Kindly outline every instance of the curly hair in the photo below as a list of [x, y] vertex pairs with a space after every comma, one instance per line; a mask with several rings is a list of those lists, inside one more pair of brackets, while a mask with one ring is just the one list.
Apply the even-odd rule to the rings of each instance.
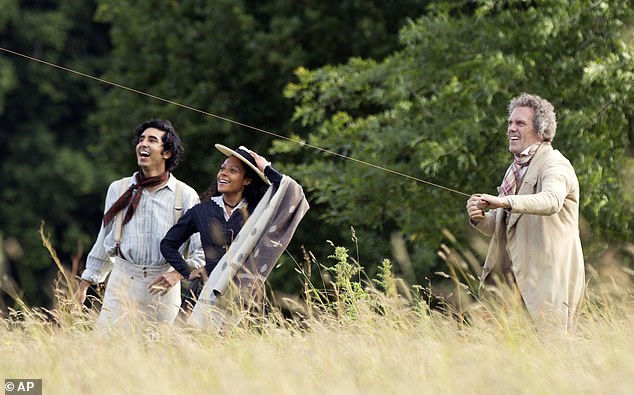
[[165, 132], [162, 138], [163, 148], [164, 151], [171, 152], [171, 156], [166, 161], [166, 169], [171, 172], [175, 169], [180, 162], [180, 158], [185, 151], [180, 138], [171, 122], [167, 120], [155, 119], [150, 119], [137, 126], [135, 130], [135, 136], [132, 142], [133, 146], [136, 146], [142, 133], [149, 128], [155, 128], [164, 132]]
[[515, 108], [522, 107], [531, 108], [534, 112], [534, 117], [533, 121], [535, 129], [543, 141], [552, 141], [555, 137], [557, 125], [556, 117], [553, 105], [548, 101], [536, 95], [526, 93], [522, 93], [521, 95], [516, 97], [511, 100], [508, 106], [509, 116]]

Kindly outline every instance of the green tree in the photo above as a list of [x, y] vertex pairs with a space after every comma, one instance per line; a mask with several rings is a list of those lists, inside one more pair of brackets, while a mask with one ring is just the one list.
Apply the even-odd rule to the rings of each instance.
[[[52, 236], [51, 241], [63, 257], [68, 258], [77, 252], [79, 246], [88, 245], [98, 223], [100, 209], [92, 203], [97, 197], [93, 191], [103, 185], [108, 174], [106, 165], [94, 162], [88, 147], [96, 141], [96, 135], [86, 126], [86, 117], [94, 107], [94, 98], [100, 94], [100, 86], [84, 79], [2, 51], [0, 58], [0, 187], [0, 231], [6, 240], [14, 240], [20, 248], [8, 258], [11, 264], [10, 274], [16, 281], [23, 292], [22, 296], [27, 303], [38, 305], [49, 304], [50, 280], [56, 269], [43, 246], [38, 233], [42, 220], [46, 223], [46, 232]], [[3, 48], [90, 73], [100, 73], [105, 64], [102, 56], [109, 50], [107, 32], [103, 25], [92, 23], [95, 2], [55, 1], [18, 1], [4, 0], [0, 2], [0, 44]]]
[[[504, 148], [508, 100], [524, 91], [536, 93], [552, 101], [558, 113], [559, 131], [553, 144], [572, 160], [582, 187], [581, 211], [588, 223], [592, 240], [623, 240], [631, 236], [632, 212], [622, 203], [618, 169], [633, 135], [634, 93], [634, 51], [623, 40], [632, 34], [633, 11], [628, 1], [477, 1], [434, 1], [426, 15], [402, 29], [400, 35], [403, 48], [378, 61], [353, 57], [346, 64], [309, 70], [301, 68], [296, 71], [298, 82], [288, 85], [286, 95], [297, 103], [294, 119], [310, 132], [309, 144], [467, 193], [494, 193], [511, 158]], [[439, 262], [431, 258], [442, 239], [441, 230], [446, 227], [463, 238], [470, 234], [465, 212], [465, 196], [402, 177], [289, 142], [279, 142], [275, 149], [301, 153], [305, 163], [293, 167], [292, 173], [301, 178], [315, 200], [329, 208], [321, 212], [324, 221], [375, 233], [372, 243], [380, 250], [386, 250], [391, 232], [403, 233], [411, 249], [419, 281]]]
[[[169, 2], [156, 0], [137, 2], [122, 0], [100, 0], [96, 17], [111, 26], [112, 63], [103, 78], [160, 97], [284, 136], [291, 135], [293, 104], [284, 97], [283, 89], [294, 77], [293, 70], [300, 66], [315, 67], [346, 62], [351, 55], [380, 59], [398, 47], [398, 31], [410, 15], [419, 16], [425, 3], [418, 0], [383, 1], [333, 0], [310, 1], [270, 0], [230, 0]], [[242, 144], [264, 153], [276, 138], [264, 133], [121, 89], [110, 89], [99, 101], [99, 108], [90, 119], [99, 132], [101, 144], [97, 156], [102, 162], [114, 162], [121, 173], [129, 173], [135, 169], [134, 157], [126, 146], [134, 127], [145, 118], [158, 117], [171, 119], [183, 140], [186, 150], [183, 162], [175, 174], [198, 190], [206, 188], [215, 174], [220, 156], [213, 148], [214, 143], [236, 146]], [[315, 204], [298, 230], [290, 249], [295, 249], [293, 255], [300, 257], [299, 246], [306, 245], [311, 251], [322, 248], [326, 256], [330, 248], [325, 239], [337, 239], [349, 233], [349, 227], [342, 229], [331, 227], [321, 222], [317, 214], [321, 208]], [[296, 156], [277, 151], [271, 158], [276, 164], [301, 160], [301, 155]], [[294, 271], [273, 272], [272, 280]], [[280, 278], [275, 287], [293, 283]]]
[[[411, 0], [393, 1], [288, 1], [225, 0], [169, 2], [154, 0], [132, 3], [125, 0], [100, 0], [96, 17], [101, 21], [111, 25], [112, 63], [103, 78], [153, 95], [242, 123], [284, 135], [289, 134], [288, 125], [293, 109], [282, 93], [285, 85], [294, 78], [293, 70], [300, 66], [315, 67], [330, 63], [344, 62], [351, 56], [382, 57], [398, 46], [396, 33], [408, 15], [421, 13], [424, 2]], [[171, 119], [183, 137], [188, 156], [180, 171], [197, 188], [207, 187], [211, 171], [217, 165], [210, 160], [214, 142], [222, 142], [230, 146], [247, 143], [255, 149], [269, 147], [273, 138], [252, 129], [121, 89], [112, 89], [99, 100], [99, 109], [92, 118], [94, 125], [99, 129], [104, 147], [100, 153], [121, 166], [121, 171], [128, 171], [133, 164], [125, 150], [113, 150], [105, 147], [118, 146], [128, 139], [134, 126], [148, 117], [159, 116]]]

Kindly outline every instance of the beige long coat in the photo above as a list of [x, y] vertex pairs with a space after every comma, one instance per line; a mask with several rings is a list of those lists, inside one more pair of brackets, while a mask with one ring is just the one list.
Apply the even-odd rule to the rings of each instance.
[[482, 273], [482, 281], [486, 278], [496, 264], [511, 267], [524, 302], [531, 317], [538, 329], [554, 326], [564, 330], [572, 329], [576, 311], [583, 295], [585, 284], [584, 262], [579, 233], [578, 217], [579, 197], [579, 184], [571, 163], [548, 143], [543, 143], [529, 165], [517, 195], [507, 197], [512, 207], [510, 211], [501, 208], [488, 212], [485, 217], [475, 228], [492, 237]]

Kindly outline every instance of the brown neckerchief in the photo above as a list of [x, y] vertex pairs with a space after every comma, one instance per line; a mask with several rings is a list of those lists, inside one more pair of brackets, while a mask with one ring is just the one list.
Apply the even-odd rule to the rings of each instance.
[[167, 171], [157, 176], [146, 178], [140, 170], [136, 175], [136, 183], [130, 186], [108, 210], [105, 214], [103, 220], [104, 226], [113, 220], [117, 213], [129, 205], [129, 208], [125, 215], [123, 225], [130, 221], [137, 207], [141, 197], [142, 189], [159, 185], [168, 180], [169, 176], [169, 172]]

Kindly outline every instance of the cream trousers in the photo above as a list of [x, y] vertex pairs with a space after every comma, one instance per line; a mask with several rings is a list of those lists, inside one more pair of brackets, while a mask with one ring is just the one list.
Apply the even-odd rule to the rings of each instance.
[[97, 324], [98, 329], [110, 328], [125, 329], [143, 329], [147, 322], [160, 322], [169, 324], [173, 323], [178, 313], [181, 300], [180, 282], [176, 284], [164, 295], [152, 295], [149, 291], [148, 286], [154, 279], [162, 274], [172, 270], [169, 264], [157, 266], [144, 266], [133, 264], [119, 257], [115, 257], [115, 261], [107, 285], [101, 310]]

